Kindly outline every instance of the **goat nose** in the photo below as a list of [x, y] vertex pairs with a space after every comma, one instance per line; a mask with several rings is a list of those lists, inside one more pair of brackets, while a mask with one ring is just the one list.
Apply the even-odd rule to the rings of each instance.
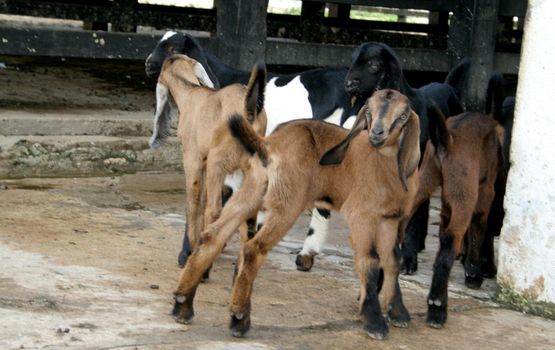
[[356, 87], [360, 84], [360, 80], [358, 79], [353, 79], [351, 80], [346, 80], [345, 85], [346, 88], [352, 88]]
[[382, 128], [376, 128], [372, 129], [372, 134], [376, 136], [380, 136], [384, 134], [384, 129]]

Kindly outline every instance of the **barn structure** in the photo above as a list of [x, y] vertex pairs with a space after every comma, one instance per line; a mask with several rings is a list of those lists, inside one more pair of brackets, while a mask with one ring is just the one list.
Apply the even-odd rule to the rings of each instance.
[[[502, 287], [501, 298], [523, 309], [553, 315], [555, 299], [555, 262], [552, 252], [555, 247], [554, 222], [555, 202], [555, 164], [551, 153], [555, 146], [553, 135], [554, 116], [548, 112], [555, 84], [555, 42], [550, 31], [555, 20], [555, 4], [551, 0], [335, 0], [328, 2], [313, 0], [298, 1], [301, 10], [293, 14], [268, 13], [269, 0], [217, 0], [208, 8], [180, 7], [152, 4], [156, 1], [120, 0], [76, 0], [42, 1], [0, 0], [0, 14], [19, 15], [78, 20], [83, 22], [83, 28], [72, 30], [0, 27], [0, 55], [118, 59], [143, 61], [160, 37], [144, 28], [161, 30], [167, 28], [193, 31], [204, 47], [232, 66], [247, 69], [258, 58], [264, 58], [269, 65], [287, 70], [326, 66], [349, 66], [351, 53], [358, 44], [367, 41], [382, 41], [395, 48], [401, 59], [404, 69], [413, 72], [423, 84], [428, 76], [441, 79], [463, 56], [473, 59], [464, 100], [467, 109], [483, 109], [487, 81], [493, 72], [504, 73], [508, 81], [507, 93], [517, 95], [516, 114], [512, 151], [512, 164], [505, 204], [508, 213], [502, 234], [499, 255], [499, 282]], [[354, 14], [358, 11], [384, 14], [378, 19], [359, 19]]]

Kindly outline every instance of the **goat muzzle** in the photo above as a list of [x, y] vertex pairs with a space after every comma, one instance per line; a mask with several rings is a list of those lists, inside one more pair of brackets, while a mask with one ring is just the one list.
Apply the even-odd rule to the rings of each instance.
[[386, 139], [387, 138], [373, 135], [370, 135], [369, 138], [369, 143], [372, 147], [376, 148], [380, 148], [381, 147], [385, 144]]
[[358, 94], [361, 82], [359, 79], [353, 79], [351, 80], [345, 80], [344, 87], [347, 92], [352, 95], [356, 95]]
[[155, 77], [159, 75], [161, 70], [161, 65], [156, 63], [152, 61], [152, 54], [150, 54], [145, 61], [145, 72], [148, 78], [149, 77]]

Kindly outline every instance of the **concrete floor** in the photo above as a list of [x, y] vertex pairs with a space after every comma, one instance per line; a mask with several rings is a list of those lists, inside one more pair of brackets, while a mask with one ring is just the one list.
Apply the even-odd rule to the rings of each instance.
[[408, 329], [391, 328], [386, 341], [370, 340], [362, 330], [357, 314], [358, 283], [353, 270], [346, 226], [337, 215], [333, 216], [331, 236], [324, 254], [318, 257], [312, 272], [306, 273], [296, 271], [294, 262], [296, 250], [301, 247], [309, 217], [304, 214], [285, 239], [273, 249], [255, 284], [251, 330], [245, 339], [232, 339], [227, 328], [231, 278], [238, 246], [236, 237], [227, 247], [215, 265], [209, 282], [201, 285], [197, 294], [195, 320], [188, 326], [175, 323], [170, 315], [173, 289], [179, 276], [176, 260], [183, 232], [183, 177], [179, 174], [146, 173], [119, 177], [8, 180], [0, 183], [0, 349], [36, 348], [51, 349], [349, 349], [369, 348], [394, 349], [555, 349], [555, 322], [501, 308], [492, 300], [496, 287], [495, 281], [486, 281], [480, 291], [466, 289], [460, 262], [455, 263], [450, 282], [449, 318], [444, 330], [431, 329], [425, 325], [426, 296], [431, 278], [431, 267], [437, 246], [437, 201], [432, 203], [431, 228], [426, 250], [419, 257], [418, 275], [401, 278], [401, 286], [406, 304], [413, 318]]

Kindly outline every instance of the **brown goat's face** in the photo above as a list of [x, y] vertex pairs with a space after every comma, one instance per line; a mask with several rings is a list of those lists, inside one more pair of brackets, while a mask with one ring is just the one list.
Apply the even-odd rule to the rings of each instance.
[[407, 122], [410, 116], [411, 111], [408, 98], [395, 90], [386, 89], [377, 91], [368, 101], [368, 111], [366, 114], [366, 119], [369, 131], [369, 143], [374, 147], [378, 148], [390, 145], [397, 141], [404, 126]]

